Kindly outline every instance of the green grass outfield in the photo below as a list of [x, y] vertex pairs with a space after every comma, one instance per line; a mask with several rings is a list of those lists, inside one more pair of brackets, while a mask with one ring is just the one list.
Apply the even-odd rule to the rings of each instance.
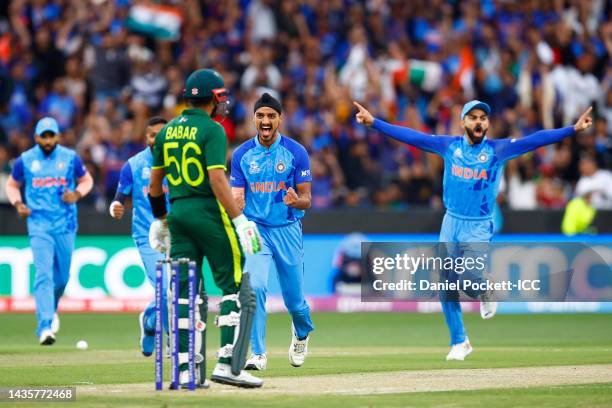
[[[268, 370], [260, 375], [268, 379], [262, 390], [241, 390], [216, 384], [208, 391], [155, 393], [153, 358], [143, 358], [138, 349], [138, 330], [137, 315], [115, 314], [66, 314], [61, 317], [61, 329], [56, 344], [50, 347], [39, 346], [34, 336], [35, 318], [29, 314], [0, 314], [0, 386], [77, 386], [77, 403], [53, 404], [52, 406], [199, 406], [290, 407], [444, 406], [449, 407], [472, 406], [508, 407], [523, 406], [554, 407], [612, 407], [612, 316], [601, 314], [548, 315], [498, 315], [492, 320], [484, 321], [474, 314], [465, 315], [465, 320], [474, 350], [465, 362], [447, 362], [443, 360], [448, 349], [446, 328], [441, 314], [366, 313], [362, 314], [317, 313], [312, 317], [317, 327], [309, 346], [310, 355], [302, 368], [293, 368], [288, 365], [287, 352], [290, 338], [288, 314], [269, 315], [268, 338], [269, 355]], [[437, 391], [436, 372], [452, 385], [455, 372], [457, 380], [470, 381], [477, 389], [479, 383], [502, 374], [510, 376], [500, 387], [467, 390]], [[611, 373], [590, 381], [589, 376], [573, 383], [573, 368], [567, 366], [591, 367]], [[426, 382], [429, 375], [433, 389], [426, 392], [410, 388], [410, 379], [405, 390], [398, 388], [397, 379], [400, 375]], [[546, 375], [528, 370], [554, 366], [568, 380], [561, 384], [548, 381]], [[218, 330], [212, 327], [208, 336], [209, 372], [218, 346]], [[87, 351], [76, 350], [75, 343], [83, 338], [90, 344]], [[389, 372], [389, 384], [395, 380], [394, 388], [387, 388], [385, 372]], [[19, 407], [44, 405], [19, 403]], [[301, 388], [311, 390], [299, 396]], [[381, 387], [374, 392], [367, 392], [372, 387]], [[492, 372], [477, 369], [502, 369]], [[0, 408], [10, 404], [0, 403]]]

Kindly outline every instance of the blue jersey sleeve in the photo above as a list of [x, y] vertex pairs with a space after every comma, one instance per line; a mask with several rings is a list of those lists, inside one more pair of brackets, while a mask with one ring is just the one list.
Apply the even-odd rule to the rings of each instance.
[[133, 181], [132, 170], [129, 161], [123, 165], [120, 173], [119, 182], [117, 188], [117, 193], [116, 198], [120, 194], [124, 196], [130, 195], [132, 190], [133, 185]]
[[295, 183], [296, 185], [308, 182], [312, 182], [312, 178], [309, 159], [308, 155], [306, 150], [302, 147], [294, 152], [295, 164]]
[[575, 133], [573, 126], [563, 128], [539, 131], [519, 139], [504, 139], [495, 141], [496, 156], [502, 161], [506, 161], [514, 158], [545, 145], [559, 142], [565, 138], [574, 135]]
[[14, 180], [18, 182], [23, 182], [24, 176], [24, 166], [23, 161], [21, 157], [20, 157], [18, 158], [17, 158], [14, 164], [11, 175]]
[[454, 138], [446, 136], [436, 136], [427, 134], [405, 127], [393, 125], [379, 119], [374, 119], [372, 126], [375, 129], [395, 139], [429, 152], [443, 156]]
[[86, 174], [87, 170], [84, 164], [78, 155], [74, 155], [74, 175], [76, 180], [80, 179], [82, 177]]
[[234, 152], [232, 156], [231, 164], [230, 185], [232, 187], [246, 187], [246, 180], [244, 174], [240, 165], [240, 163], [247, 149], [237, 148]]

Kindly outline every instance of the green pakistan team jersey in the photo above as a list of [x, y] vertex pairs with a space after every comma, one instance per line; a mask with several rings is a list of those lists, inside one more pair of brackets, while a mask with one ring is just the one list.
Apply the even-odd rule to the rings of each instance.
[[199, 196], [215, 198], [208, 178], [207, 170], [217, 168], [225, 169], [227, 141], [224, 130], [220, 124], [212, 120], [207, 113], [199, 109], [186, 109], [180, 115], [169, 122], [156, 136], [153, 151], [153, 168], [164, 168], [168, 182], [170, 199]]

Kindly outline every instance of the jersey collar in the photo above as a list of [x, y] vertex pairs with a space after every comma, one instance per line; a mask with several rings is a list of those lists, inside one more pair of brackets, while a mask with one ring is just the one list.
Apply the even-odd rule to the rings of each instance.
[[261, 144], [258, 137], [257, 133], [254, 138], [255, 140], [256, 146], [262, 149], [271, 151], [275, 150], [280, 143], [281, 140], [283, 136], [279, 131], [278, 133], [278, 137], [277, 137], [275, 142], [271, 145], [269, 149]]

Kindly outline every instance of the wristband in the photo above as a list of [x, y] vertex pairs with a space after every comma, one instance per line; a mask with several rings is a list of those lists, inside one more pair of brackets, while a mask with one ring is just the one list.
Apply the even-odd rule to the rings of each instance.
[[160, 218], [167, 214], [166, 205], [166, 199], [164, 194], [157, 196], [153, 196], [150, 194], [148, 194], [149, 201], [151, 206], [153, 215], [156, 218]]

